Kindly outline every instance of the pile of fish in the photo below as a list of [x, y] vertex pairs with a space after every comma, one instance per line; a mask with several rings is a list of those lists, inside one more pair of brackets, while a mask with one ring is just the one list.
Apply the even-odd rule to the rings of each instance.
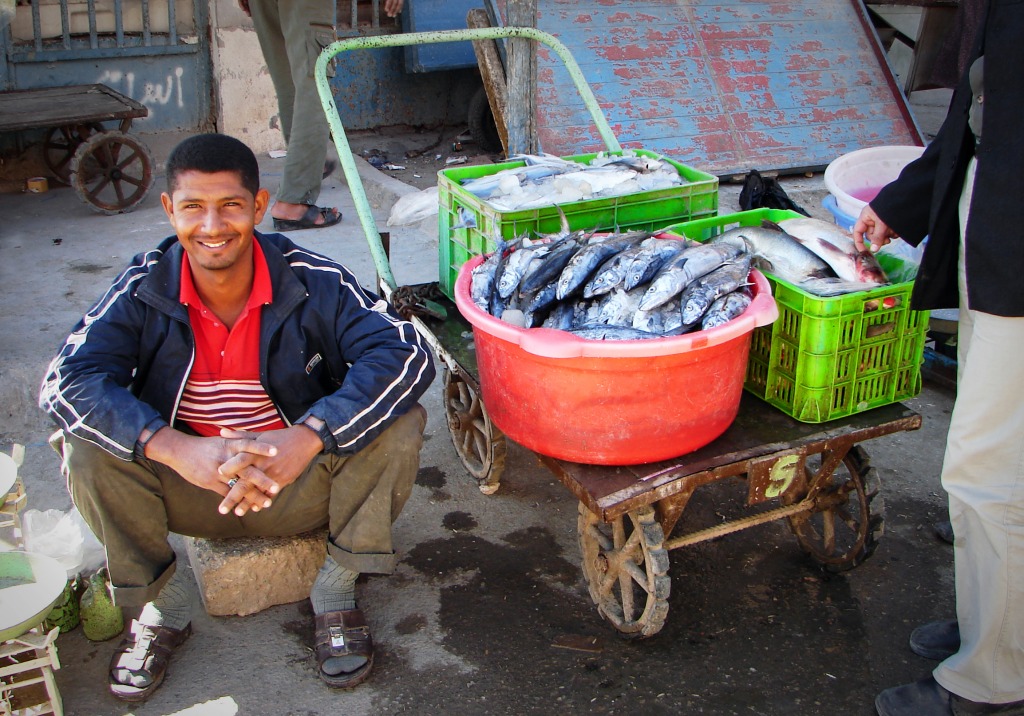
[[717, 327], [742, 314], [751, 303], [748, 276], [753, 265], [821, 296], [874, 288], [885, 283], [885, 276], [872, 255], [857, 253], [850, 237], [848, 248], [841, 241], [843, 232], [833, 225], [813, 219], [793, 219], [778, 225], [734, 228], [703, 244], [669, 235], [657, 238], [650, 232], [596, 234], [567, 230], [533, 240], [522, 236], [508, 242], [499, 239], [497, 249], [472, 270], [470, 293], [475, 305], [492, 316], [523, 328], [544, 327], [568, 331], [585, 338], [612, 340], [650, 339]]
[[685, 181], [674, 166], [665, 161], [638, 155], [630, 150], [624, 150], [621, 155], [599, 154], [587, 164], [567, 160], [551, 155], [516, 155], [509, 159], [526, 162], [524, 166], [500, 171], [494, 174], [463, 181], [462, 187], [500, 211], [509, 211], [576, 202], [583, 200], [624, 195], [682, 185]]

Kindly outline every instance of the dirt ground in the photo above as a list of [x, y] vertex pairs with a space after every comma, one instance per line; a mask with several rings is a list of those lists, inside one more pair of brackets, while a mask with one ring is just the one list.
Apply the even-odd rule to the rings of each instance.
[[387, 175], [417, 189], [425, 189], [438, 184], [438, 172], [448, 168], [495, 163], [504, 161], [502, 152], [488, 152], [477, 143], [465, 126], [430, 128], [413, 128], [401, 126], [351, 132], [346, 134], [353, 154], [366, 160]]

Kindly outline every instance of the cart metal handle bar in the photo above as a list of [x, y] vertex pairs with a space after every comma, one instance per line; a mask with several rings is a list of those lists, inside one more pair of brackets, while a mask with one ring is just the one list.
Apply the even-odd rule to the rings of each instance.
[[393, 291], [397, 286], [352, 155], [327, 78], [327, 65], [334, 57], [344, 51], [359, 49], [377, 49], [390, 47], [448, 42], [490, 40], [517, 37], [535, 40], [549, 46], [563, 61], [608, 150], [612, 152], [620, 151], [621, 147], [613, 133], [579, 67], [566, 46], [552, 35], [531, 27], [500, 27], [496, 28], [474, 28], [455, 30], [353, 38], [334, 42], [323, 50], [316, 63], [315, 78], [319, 95], [327, 118], [342, 167], [380, 279]]

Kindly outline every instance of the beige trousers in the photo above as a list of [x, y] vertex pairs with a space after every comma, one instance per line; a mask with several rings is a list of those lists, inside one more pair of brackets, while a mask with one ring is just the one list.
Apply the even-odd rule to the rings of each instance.
[[1024, 699], [1024, 318], [1008, 318], [970, 310], [967, 299], [964, 254], [966, 219], [972, 195], [976, 163], [972, 159], [960, 204], [961, 243], [960, 256], [960, 304], [958, 342], [958, 391], [949, 428], [941, 482], [949, 497], [949, 511], [954, 530], [956, 608], [962, 643], [959, 652], [940, 664], [934, 672], [935, 679], [946, 689], [969, 700], [988, 703], [1003, 703]]
[[169, 532], [208, 539], [250, 536], [290, 536], [327, 526], [329, 533], [327, 549], [338, 564], [358, 573], [391, 573], [396, 563], [390, 530], [411, 493], [418, 467], [427, 412], [418, 404], [361, 451], [352, 456], [319, 455], [295, 482], [282, 490], [269, 509], [240, 516], [219, 514], [220, 495], [189, 483], [167, 466], [150, 460], [123, 461], [92, 444], [58, 430], [50, 443], [62, 457], [62, 466], [73, 501], [104, 547], [117, 605], [138, 606], [153, 600], [175, 571], [175, 554], [168, 542]]

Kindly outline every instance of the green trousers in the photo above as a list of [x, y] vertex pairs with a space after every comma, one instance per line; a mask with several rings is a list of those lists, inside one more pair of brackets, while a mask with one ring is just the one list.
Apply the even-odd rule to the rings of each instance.
[[314, 204], [319, 195], [329, 136], [329, 126], [316, 88], [314, 76], [315, 63], [322, 49], [336, 40], [335, 21], [336, 9], [333, 0], [250, 0], [249, 7], [264, 59], [276, 91], [281, 127], [287, 146], [287, 156], [277, 197], [278, 201], [297, 204]]
[[337, 563], [358, 573], [390, 573], [396, 565], [390, 530], [410, 495], [418, 468], [427, 411], [417, 405], [359, 453], [345, 457], [326, 454], [315, 459], [294, 483], [282, 489], [270, 509], [239, 516], [219, 514], [220, 494], [193, 485], [163, 464], [149, 460], [123, 461], [93, 444], [58, 430], [50, 443], [62, 457], [62, 467], [74, 503], [104, 547], [117, 605], [138, 606], [153, 600], [175, 571], [175, 554], [168, 541], [169, 532], [204, 538], [291, 536], [328, 526], [328, 550]]

